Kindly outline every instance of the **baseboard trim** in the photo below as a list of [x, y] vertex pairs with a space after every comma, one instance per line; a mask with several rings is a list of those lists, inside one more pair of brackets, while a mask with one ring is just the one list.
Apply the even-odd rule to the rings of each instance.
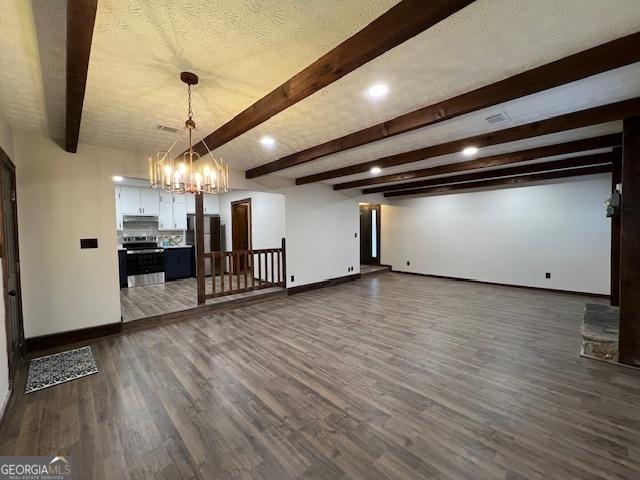
[[15, 391], [15, 385], [14, 388], [8, 390], [1, 407], [0, 410], [0, 425], [1, 425], [8, 406], [11, 399], [14, 391]]
[[293, 287], [287, 288], [287, 295], [293, 295], [309, 291], [341, 284], [356, 280], [361, 278], [361, 273], [344, 276], [304, 285]]
[[448, 276], [410, 272], [392, 269], [392, 272], [433, 278], [457, 281], [483, 284], [490, 285], [532, 290], [556, 293], [561, 293], [565, 294], [587, 296], [601, 298], [610, 299], [610, 295], [587, 292], [574, 291], [568, 290], [529, 286], [510, 284], [472, 279]]
[[122, 323], [118, 322], [109, 324], [57, 333], [28, 338], [25, 340], [26, 346], [27, 354], [34, 352], [87, 341], [116, 334], [120, 332]]
[[202, 314], [225, 311], [273, 299], [279, 297], [286, 297], [287, 291], [283, 290], [211, 304], [207, 304], [190, 309], [143, 318], [127, 322], [121, 322], [58, 333], [28, 338], [26, 342], [27, 355], [37, 352], [41, 353], [45, 352], [50, 353], [73, 346], [80, 346], [92, 343], [101, 338], [135, 332], [194, 318]]

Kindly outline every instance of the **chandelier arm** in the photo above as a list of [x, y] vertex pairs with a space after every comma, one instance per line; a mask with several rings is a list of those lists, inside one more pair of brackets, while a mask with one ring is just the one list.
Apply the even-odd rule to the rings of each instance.
[[[221, 158], [216, 158], [204, 140], [200, 140], [205, 146], [207, 152], [212, 159], [211, 163], [196, 165], [201, 155], [193, 151], [193, 131], [197, 128], [193, 116], [191, 86], [198, 83], [198, 79], [195, 74], [188, 72], [181, 72], [181, 80], [188, 85], [187, 92], [188, 106], [187, 111], [188, 117], [185, 123], [185, 129], [179, 132], [167, 151], [160, 151], [156, 153], [155, 159], [149, 156], [149, 171], [151, 186], [155, 188], [160, 185], [162, 189], [176, 193], [218, 193], [222, 190], [229, 191], [229, 164]], [[184, 158], [172, 158], [172, 153], [175, 147], [182, 138], [188, 130], [189, 149], [181, 156]]]
[[178, 134], [168, 150], [165, 153], [160, 162], [163, 163], [174, 147], [184, 134], [184, 131], [180, 131], [180, 133]]
[[201, 140], [201, 141], [204, 145], [207, 151], [211, 157], [212, 157], [215, 164], [218, 167], [225, 166], [220, 164], [220, 163], [213, 154], [206, 143], [204, 139]]

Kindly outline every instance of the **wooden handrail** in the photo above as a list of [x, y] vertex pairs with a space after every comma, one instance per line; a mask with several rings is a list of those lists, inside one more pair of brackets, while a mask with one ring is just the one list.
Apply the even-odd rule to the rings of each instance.
[[211, 273], [211, 286], [206, 285], [210, 280], [205, 278], [205, 298], [208, 299], [277, 286], [286, 287], [286, 260], [285, 239], [282, 239], [282, 244], [280, 248], [271, 248], [204, 252], [204, 259], [209, 261]]

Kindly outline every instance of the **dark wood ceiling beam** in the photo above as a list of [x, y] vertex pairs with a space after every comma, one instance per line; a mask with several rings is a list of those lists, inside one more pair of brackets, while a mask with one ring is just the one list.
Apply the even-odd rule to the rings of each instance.
[[479, 181], [461, 183], [394, 192], [388, 192], [383, 195], [386, 197], [394, 197], [414, 195], [438, 194], [446, 194], [457, 191], [479, 188], [514, 185], [548, 180], [595, 174], [610, 172], [612, 167], [611, 164], [605, 164], [565, 170], [561, 170], [511, 177], [497, 178]]
[[[204, 138], [210, 149], [217, 148], [260, 124], [273, 116], [339, 79], [389, 50], [426, 30], [474, 1], [470, 0], [402, 0], [364, 28], [324, 55], [280, 86], [262, 98], [228, 122]], [[207, 153], [201, 141], [193, 149], [202, 155]]]
[[[378, 177], [371, 178], [335, 185], [334, 189], [354, 188], [368, 185], [402, 181], [413, 179], [499, 166], [539, 159], [552, 156], [581, 152], [618, 146], [622, 144], [622, 136], [619, 132], [608, 135], [529, 149], [520, 151], [494, 155], [467, 161], [448, 164]], [[362, 193], [376, 193], [393, 190], [413, 184], [418, 182], [411, 182], [402, 184], [386, 185], [365, 189]]]
[[72, 153], [76, 153], [78, 143], [88, 70], [93, 32], [97, 7], [97, 0], [69, 0], [67, 4], [66, 65], [66, 101], [65, 124], [65, 150]]
[[491, 179], [502, 177], [507, 177], [558, 170], [564, 170], [574, 168], [613, 163], [613, 154], [610, 152], [606, 153], [587, 155], [561, 160], [543, 162], [534, 164], [520, 165], [512, 167], [441, 177], [402, 184], [395, 185], [387, 187], [389, 192], [403, 192], [426, 187]]
[[619, 362], [640, 368], [640, 214], [640, 116], [624, 119], [623, 130], [622, 190], [620, 264], [620, 306], [619, 329]]
[[597, 74], [640, 61], [640, 32], [638, 32], [544, 65], [500, 81], [406, 114], [387, 121], [290, 155], [247, 171], [246, 178], [253, 178], [308, 162], [312, 160], [413, 130], [421, 128], [471, 112], [582, 79]]
[[296, 184], [300, 185], [367, 172], [373, 167], [387, 168], [406, 164], [438, 156], [459, 152], [468, 146], [483, 147], [531, 138], [543, 135], [595, 125], [621, 119], [640, 114], [640, 97], [579, 111], [531, 123], [476, 136], [398, 154], [358, 164], [310, 175], [296, 179]]

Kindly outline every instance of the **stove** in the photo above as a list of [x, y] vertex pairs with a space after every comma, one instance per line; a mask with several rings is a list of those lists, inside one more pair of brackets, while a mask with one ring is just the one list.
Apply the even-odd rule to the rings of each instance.
[[127, 283], [129, 288], [139, 286], [158, 284], [164, 283], [165, 279], [164, 266], [164, 249], [158, 246], [158, 240], [156, 236], [132, 236], [123, 238], [123, 246], [127, 254]]

